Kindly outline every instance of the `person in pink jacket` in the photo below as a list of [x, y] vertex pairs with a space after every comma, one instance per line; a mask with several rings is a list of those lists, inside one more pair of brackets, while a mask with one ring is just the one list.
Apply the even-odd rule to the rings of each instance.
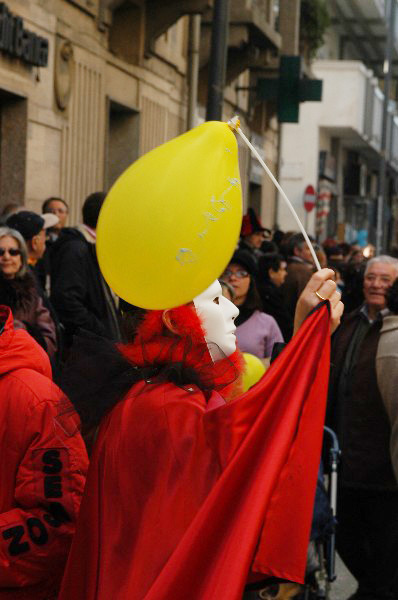
[[246, 352], [254, 355], [261, 359], [269, 359], [272, 354], [274, 344], [283, 343], [284, 339], [277, 323], [272, 316], [262, 311], [261, 301], [256, 288], [255, 275], [257, 267], [255, 261], [247, 250], [239, 250], [234, 253], [228, 266], [220, 278], [231, 285], [235, 293], [233, 301], [239, 309], [239, 315], [235, 322], [237, 326], [236, 334], [239, 348], [242, 352]]

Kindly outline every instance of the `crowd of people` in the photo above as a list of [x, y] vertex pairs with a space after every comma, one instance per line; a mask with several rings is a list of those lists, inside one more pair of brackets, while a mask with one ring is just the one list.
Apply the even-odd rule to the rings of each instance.
[[[337, 548], [346, 565], [358, 582], [358, 589], [354, 596], [355, 600], [398, 599], [398, 571], [396, 557], [398, 553], [398, 406], [396, 394], [398, 384], [397, 337], [398, 259], [388, 255], [374, 256], [374, 248], [370, 245], [363, 249], [356, 244], [341, 243], [329, 238], [321, 246], [313, 243], [321, 266], [331, 268], [345, 307], [345, 317], [332, 339], [332, 350], [327, 422], [338, 435], [342, 453], [337, 516]], [[241, 309], [237, 322], [237, 334], [240, 349], [267, 359], [274, 342], [290, 340], [296, 302], [314, 270], [314, 261], [301, 233], [277, 231], [273, 234], [262, 226], [255, 214], [249, 210], [239, 248], [222, 277], [229, 283]], [[255, 314], [258, 318], [252, 335], [245, 335]], [[264, 325], [270, 314], [274, 317], [272, 324]]]
[[43, 203], [41, 215], [18, 207], [6, 208], [4, 227], [0, 228], [0, 253], [1, 287], [0, 302], [10, 307], [13, 311], [15, 327], [26, 329], [48, 354], [57, 373], [71, 347], [73, 335], [79, 330], [89, 331], [115, 341], [120, 340], [117, 299], [106, 284], [99, 270], [95, 247], [97, 219], [106, 194], [98, 192], [88, 196], [82, 207], [82, 222], [74, 227], [67, 227], [68, 205], [60, 198], [49, 198]]
[[[298, 298], [314, 272], [315, 266], [311, 253], [301, 233], [276, 231], [272, 233], [269, 229], [264, 228], [253, 211], [249, 209], [248, 214], [244, 217], [239, 245], [230, 262], [220, 279], [229, 298], [239, 307], [240, 313], [236, 321], [239, 346], [242, 351], [252, 353], [260, 358], [270, 358], [274, 343], [287, 342], [292, 338], [295, 310]], [[311, 238], [319, 261], [322, 268], [328, 267], [334, 271], [334, 278], [347, 314], [364, 303], [363, 286], [364, 272], [367, 262], [375, 255], [372, 245], [362, 249], [356, 244], [350, 244], [329, 238], [321, 246]], [[249, 328], [249, 335], [244, 334]]]
[[[112, 343], [124, 343], [143, 318], [140, 310], [117, 298], [101, 275], [96, 254], [96, 226], [105, 194], [97, 191], [86, 198], [82, 210], [82, 224], [67, 226], [69, 207], [61, 198], [49, 198], [43, 202], [42, 215], [15, 205], [4, 208], [0, 230], [0, 300], [2, 329], [0, 335], [0, 386], [2, 419], [0, 423], [0, 481], [0, 598], [43, 600], [57, 597], [87, 473], [88, 460], [86, 446], [90, 451], [99, 421], [92, 421], [84, 431], [85, 445], [64, 393], [53, 382], [69, 393], [65, 377], [77, 334], [90, 334], [93, 345], [100, 338]], [[327, 421], [337, 434], [342, 448], [337, 531], [337, 550], [358, 582], [355, 600], [398, 600], [398, 409], [396, 398], [398, 387], [398, 259], [388, 256], [374, 256], [374, 248], [327, 239], [322, 245], [313, 243], [321, 266], [331, 268], [337, 289], [341, 292], [346, 316], [332, 338], [332, 361]], [[233, 316], [239, 350], [260, 358], [268, 367], [277, 346], [289, 342], [302, 320], [297, 311], [298, 301], [316, 271], [307, 243], [299, 232], [271, 231], [265, 228], [251, 209], [243, 218], [240, 242], [220, 278], [223, 293], [240, 311]], [[100, 410], [107, 413], [106, 397]], [[173, 334], [173, 322], [165, 324]], [[144, 376], [151, 380], [151, 369]], [[85, 407], [78, 407], [81, 418]]]
[[[84, 330], [116, 341], [121, 340], [120, 315], [125, 304], [113, 294], [101, 274], [95, 252], [96, 225], [105, 194], [98, 191], [88, 196], [82, 207], [82, 222], [73, 227], [67, 226], [68, 206], [61, 198], [50, 198], [44, 201], [41, 215], [15, 205], [7, 206], [0, 220], [4, 224], [0, 229], [0, 301], [12, 309], [15, 327], [25, 328], [48, 353], [53, 365], [57, 368], [68, 354], [75, 333]], [[240, 350], [269, 360], [275, 343], [287, 342], [292, 338], [294, 314], [298, 298], [315, 270], [313, 259], [302, 234], [294, 232], [271, 231], [263, 227], [254, 212], [249, 210], [243, 221], [240, 241], [230, 263], [220, 277], [225, 294], [239, 309], [237, 334]], [[329, 238], [323, 245], [314, 244], [321, 266], [331, 268], [347, 313], [362, 305], [364, 298], [362, 286], [365, 266], [374, 253], [373, 247], [362, 250], [355, 244], [340, 243]]]

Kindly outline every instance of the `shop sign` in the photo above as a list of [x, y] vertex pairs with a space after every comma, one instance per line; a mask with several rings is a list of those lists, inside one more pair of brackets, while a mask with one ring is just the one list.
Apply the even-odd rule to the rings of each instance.
[[24, 23], [22, 18], [12, 14], [5, 3], [0, 2], [0, 50], [29, 64], [41, 67], [47, 66], [48, 62], [48, 39], [42, 37], [24, 28]]

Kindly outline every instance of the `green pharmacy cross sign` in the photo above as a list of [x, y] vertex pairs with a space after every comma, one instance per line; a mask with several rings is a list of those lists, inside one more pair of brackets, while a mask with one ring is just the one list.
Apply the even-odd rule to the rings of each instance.
[[301, 56], [280, 56], [279, 78], [259, 78], [257, 84], [257, 96], [262, 100], [277, 100], [277, 106], [278, 122], [298, 123], [299, 119], [299, 106], [301, 102], [308, 101], [322, 101], [322, 80], [308, 79], [302, 77], [301, 68]]

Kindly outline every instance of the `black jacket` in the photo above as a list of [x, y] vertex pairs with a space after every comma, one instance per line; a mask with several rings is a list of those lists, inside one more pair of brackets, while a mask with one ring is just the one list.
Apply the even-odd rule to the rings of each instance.
[[286, 308], [284, 302], [284, 297], [281, 288], [278, 287], [270, 281], [264, 281], [259, 278], [256, 282], [257, 288], [261, 299], [263, 311], [276, 319], [278, 325], [281, 330], [285, 342], [287, 342], [291, 339], [293, 332], [293, 320], [289, 312]]
[[[349, 373], [345, 375], [344, 370], [345, 359], [350, 348], [350, 343], [362, 318], [359, 308], [346, 317], [334, 335], [332, 341], [331, 364], [327, 421], [329, 426], [337, 433], [342, 451], [342, 462], [339, 480], [343, 485], [351, 487], [376, 490], [397, 489], [396, 481], [393, 473], [389, 448], [391, 429], [377, 383], [376, 368], [376, 355], [382, 320], [377, 318], [369, 327], [359, 347], [355, 367], [351, 360]], [[345, 376], [345, 385], [341, 378]]]
[[80, 230], [76, 228], [64, 228], [60, 236], [52, 248], [51, 255], [51, 300], [65, 329], [65, 342], [67, 346], [71, 345], [73, 335], [82, 329], [86, 330], [115, 341], [120, 339], [117, 310], [111, 292], [103, 278], [97, 261], [95, 244], [88, 241]]

